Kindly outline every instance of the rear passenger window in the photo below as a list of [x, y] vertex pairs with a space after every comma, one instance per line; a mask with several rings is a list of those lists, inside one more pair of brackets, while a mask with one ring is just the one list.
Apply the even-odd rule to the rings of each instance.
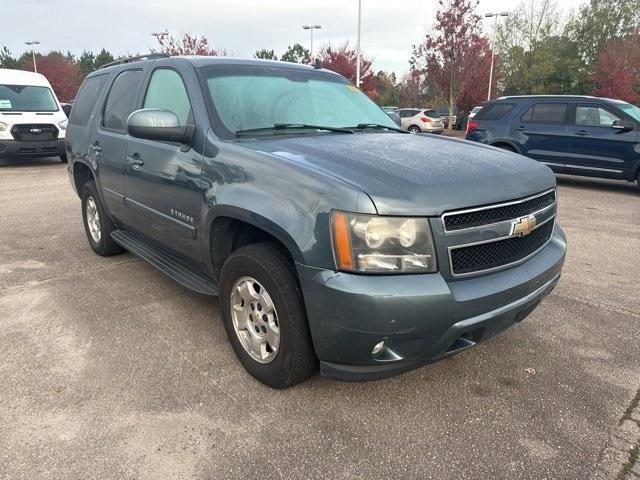
[[136, 94], [141, 74], [141, 70], [125, 70], [119, 74], [113, 83], [110, 90], [105, 104], [102, 124], [106, 128], [119, 131], [126, 131], [126, 121], [130, 113], [133, 111]]
[[177, 115], [180, 121], [180, 126], [186, 126], [191, 112], [191, 106], [186, 89], [181, 77], [175, 70], [161, 68], [154, 71], [148, 86], [144, 102], [143, 108], [159, 108], [171, 111]]
[[498, 120], [503, 117], [508, 113], [514, 108], [515, 104], [509, 103], [493, 103], [485, 106], [476, 114], [475, 118], [478, 120]]
[[87, 124], [91, 114], [108, 76], [109, 75], [102, 75], [94, 76], [86, 79], [82, 85], [78, 93], [70, 114], [69, 123], [82, 126]]
[[536, 103], [521, 117], [521, 121], [527, 123], [536, 123], [559, 124], [565, 123], [566, 120], [567, 104], [559, 103]]

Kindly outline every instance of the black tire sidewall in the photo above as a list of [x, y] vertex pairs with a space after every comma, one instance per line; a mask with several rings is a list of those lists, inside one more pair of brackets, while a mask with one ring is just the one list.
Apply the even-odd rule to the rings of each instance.
[[[234, 351], [245, 369], [256, 379], [275, 388], [285, 388], [299, 382], [305, 378], [296, 378], [296, 374], [292, 374], [296, 353], [295, 349], [301, 346], [295, 344], [294, 338], [300, 338], [308, 335], [306, 324], [306, 316], [299, 288], [291, 273], [283, 284], [276, 282], [270, 272], [266, 270], [262, 263], [254, 258], [246, 249], [241, 249], [227, 260], [221, 272], [220, 295], [220, 302], [225, 329]], [[254, 278], [266, 289], [274, 303], [278, 318], [278, 323], [280, 331], [280, 346], [275, 359], [267, 364], [262, 364], [253, 359], [244, 349], [235, 331], [230, 310], [230, 296], [234, 283], [243, 276], [248, 276]], [[272, 253], [277, 252], [276, 247], [272, 247]], [[293, 296], [292, 288], [296, 290], [297, 294]], [[288, 302], [285, 297], [289, 298]]]

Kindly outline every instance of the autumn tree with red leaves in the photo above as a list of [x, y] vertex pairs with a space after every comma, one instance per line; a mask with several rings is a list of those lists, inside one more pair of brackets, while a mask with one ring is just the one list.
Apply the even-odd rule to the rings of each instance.
[[[348, 41], [342, 45], [337, 47], [328, 46], [323, 48], [319, 53], [318, 57], [323, 67], [333, 71], [342, 75], [355, 84], [356, 82], [357, 60], [357, 53], [356, 49], [350, 47]], [[372, 97], [376, 97], [376, 82], [372, 68], [372, 61], [361, 55], [360, 74], [360, 88], [367, 94]]]
[[186, 33], [180, 38], [176, 38], [172, 36], [165, 37], [159, 34], [156, 38], [160, 46], [160, 51], [170, 56], [183, 55], [217, 56], [224, 55], [224, 51], [217, 49], [209, 44], [207, 37], [203, 35], [199, 36]]
[[[82, 75], [79, 66], [74, 62], [72, 58], [66, 57], [59, 52], [52, 52], [45, 56], [37, 55], [36, 58], [38, 72], [47, 78], [60, 102], [67, 102], [75, 98], [78, 89], [82, 81]], [[33, 62], [30, 56], [22, 65], [23, 70], [34, 71]]]
[[593, 95], [620, 99], [635, 104], [640, 103], [640, 31], [621, 38], [617, 38], [606, 43], [598, 54], [590, 79], [595, 85]]
[[488, 39], [481, 34], [481, 18], [475, 11], [479, 1], [463, 0], [440, 0], [433, 33], [426, 35], [422, 43], [413, 47], [413, 54], [410, 60], [411, 71], [415, 74], [419, 74], [429, 82], [435, 85], [448, 100], [450, 120], [452, 118], [455, 106], [466, 109], [478, 104], [486, 97], [487, 91], [491, 52]]

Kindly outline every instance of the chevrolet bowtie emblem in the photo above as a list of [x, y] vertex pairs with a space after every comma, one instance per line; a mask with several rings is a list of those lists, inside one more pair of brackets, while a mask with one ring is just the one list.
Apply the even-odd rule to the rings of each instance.
[[510, 235], [513, 236], [524, 236], [529, 234], [535, 229], [537, 222], [535, 216], [531, 215], [525, 217], [521, 217], [513, 221], [512, 220]]

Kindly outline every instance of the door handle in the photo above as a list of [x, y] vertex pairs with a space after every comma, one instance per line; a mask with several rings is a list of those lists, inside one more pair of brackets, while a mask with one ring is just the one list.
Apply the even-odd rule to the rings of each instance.
[[521, 126], [516, 127], [515, 130], [519, 131], [523, 131], [527, 128], [526, 127], [521, 125]]
[[95, 152], [96, 154], [100, 154], [101, 153], [103, 149], [98, 145], [90, 145], [89, 148], [89, 150]]
[[590, 134], [586, 131], [584, 130], [580, 130], [573, 133], [576, 135], [581, 136], [587, 136]]
[[135, 168], [144, 165], [144, 161], [140, 158], [139, 154], [135, 153], [133, 155], [129, 156], [127, 156], [127, 160], [129, 165]]

